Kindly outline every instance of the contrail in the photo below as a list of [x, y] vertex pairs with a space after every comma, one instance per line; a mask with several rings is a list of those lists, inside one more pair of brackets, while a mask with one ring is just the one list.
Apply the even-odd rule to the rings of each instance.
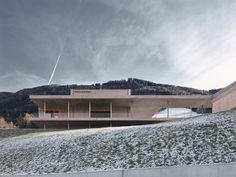
[[49, 86], [51, 82], [57, 67], [59, 61], [63, 50], [61, 50], [58, 57], [55, 65], [50, 78], [48, 84]]

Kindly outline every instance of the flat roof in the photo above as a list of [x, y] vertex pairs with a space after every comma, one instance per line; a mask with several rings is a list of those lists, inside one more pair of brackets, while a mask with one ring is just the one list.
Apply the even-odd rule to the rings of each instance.
[[35, 100], [45, 100], [66, 99], [72, 99], [70, 100], [77, 99], [85, 100], [96, 99], [211, 99], [212, 97], [212, 95], [135, 95], [119, 96], [114, 95], [114, 96], [109, 95], [99, 96], [101, 95], [86, 97], [77, 96], [67, 95], [30, 95], [30, 99]]
[[85, 96], [75, 95], [31, 95], [30, 98], [32, 100], [36, 103], [38, 104], [42, 104], [46, 101], [49, 104], [55, 104], [55, 102], [62, 104], [66, 102], [64, 101], [69, 101], [73, 104], [74, 103], [79, 103], [84, 104], [91, 101], [113, 102], [115, 104], [124, 105], [137, 104], [145, 106], [165, 106], [167, 105], [175, 107], [189, 107], [200, 106], [204, 105], [206, 107], [212, 107], [212, 102], [211, 104], [212, 96], [210, 95], [122, 95], [124, 96], [116, 95], [94, 95], [83, 97]]

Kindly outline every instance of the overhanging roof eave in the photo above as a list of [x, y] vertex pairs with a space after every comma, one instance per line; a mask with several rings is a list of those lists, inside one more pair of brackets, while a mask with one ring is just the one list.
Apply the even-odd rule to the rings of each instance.
[[213, 96], [209, 95], [133, 95], [121, 97], [116, 96], [112, 97], [108, 96], [98, 97], [79, 97], [68, 95], [30, 95], [30, 99], [33, 100], [66, 100], [70, 99], [73, 100], [77, 99], [84, 100], [88, 100], [95, 99], [93, 100], [100, 99], [118, 99], [116, 100], [123, 99], [142, 100], [149, 100], [158, 99], [163, 100], [161, 99], [168, 100], [172, 100], [170, 99], [179, 100], [187, 100], [191, 99], [198, 100], [206, 99], [207, 100], [211, 100]]

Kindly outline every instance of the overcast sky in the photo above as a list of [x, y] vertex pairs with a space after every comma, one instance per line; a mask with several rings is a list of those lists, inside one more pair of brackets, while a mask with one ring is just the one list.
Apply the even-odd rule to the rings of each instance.
[[144, 79], [156, 82], [194, 87], [201, 89], [207, 89], [223, 87], [236, 80], [236, 0], [231, 0], [0, 0], [0, 91], [14, 91], [24, 88], [47, 84], [61, 50], [61, 57], [52, 82], [56, 84], [87, 84], [131, 77]]

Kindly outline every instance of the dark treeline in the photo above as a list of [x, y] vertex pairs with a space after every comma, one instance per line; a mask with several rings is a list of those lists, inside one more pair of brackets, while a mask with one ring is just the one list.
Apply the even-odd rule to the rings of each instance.
[[15, 93], [4, 92], [0, 92], [0, 116], [4, 117], [8, 121], [12, 121], [15, 123], [17, 118], [22, 116], [25, 113], [37, 113], [37, 106], [29, 99], [29, 95], [70, 95], [70, 89], [131, 89], [131, 93], [134, 95], [207, 95], [216, 93], [219, 89], [212, 90], [208, 91], [200, 90], [192, 88], [176, 86], [172, 85], [161, 84], [157, 84], [153, 82], [148, 81], [134, 78], [130, 78], [127, 80], [120, 80], [110, 81], [102, 84], [98, 83], [90, 85], [55, 85], [43, 86], [32, 88], [24, 89], [19, 91]]

